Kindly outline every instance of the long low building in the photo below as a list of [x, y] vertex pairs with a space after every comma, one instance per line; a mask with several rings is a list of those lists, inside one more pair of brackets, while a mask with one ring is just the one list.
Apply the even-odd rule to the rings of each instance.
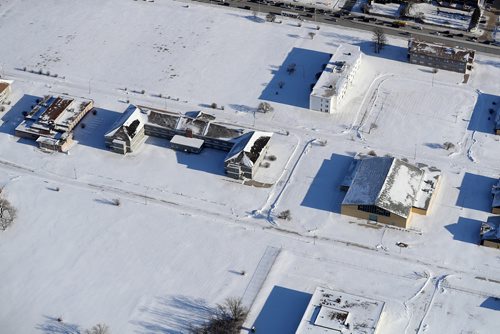
[[361, 52], [359, 46], [344, 44], [339, 47], [324, 68], [318, 80], [314, 86], [310, 95], [310, 109], [322, 112], [332, 113], [337, 111], [340, 103], [346, 94], [348, 86], [350, 85], [359, 67], [361, 60]]
[[66, 151], [71, 144], [73, 136], [73, 130], [87, 113], [91, 111], [94, 105], [92, 100], [66, 97], [56, 97], [48, 95], [41, 99], [37, 100], [37, 104], [28, 112], [23, 112], [24, 120], [15, 128], [15, 134], [17, 137], [26, 138], [34, 140], [38, 143], [40, 148], [58, 151]]
[[411, 63], [444, 70], [466, 73], [472, 70], [475, 54], [476, 51], [459, 47], [452, 47], [441, 44], [422, 41], [414, 39], [410, 39], [408, 43], [408, 52], [409, 62]]
[[391, 157], [375, 157], [367, 156], [354, 159], [348, 174], [340, 188], [347, 191], [341, 206], [342, 214], [400, 227], [407, 228], [413, 213], [427, 215], [438, 187], [441, 171], [435, 168], [422, 165], [416, 166], [402, 160]]
[[384, 302], [339, 291], [318, 287], [315, 291], [309, 303], [296, 331], [296, 334], [370, 334], [384, 333], [379, 327], [379, 322], [383, 314], [385, 304]]
[[[258, 167], [266, 152], [272, 133], [256, 131], [229, 125], [215, 121], [215, 116], [201, 112], [182, 114], [149, 107], [131, 105], [105, 135], [105, 144], [114, 152], [124, 154], [136, 151], [142, 144], [147, 136], [163, 138], [170, 140], [175, 138], [171, 148], [198, 152], [204, 147], [212, 148], [229, 152], [224, 162], [227, 175], [237, 179], [252, 179]], [[182, 138], [191, 138], [189, 146], [187, 140]]]

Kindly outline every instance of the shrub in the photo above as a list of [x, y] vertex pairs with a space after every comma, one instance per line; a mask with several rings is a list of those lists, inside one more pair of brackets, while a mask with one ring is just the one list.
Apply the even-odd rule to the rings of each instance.
[[0, 189], [0, 230], [6, 230], [14, 221], [16, 217], [17, 213], [17, 211], [6, 198], [3, 197]]
[[274, 155], [271, 155], [267, 156], [267, 159], [271, 161], [276, 161], [277, 159], [278, 158]]
[[280, 212], [278, 216], [279, 219], [287, 220], [287, 221], [291, 220], [291, 214], [290, 210], [285, 210], [281, 212]]
[[120, 199], [114, 199], [111, 201], [113, 205], [118, 206], [122, 205], [121, 204], [121, 203]]
[[105, 324], [98, 324], [92, 327], [92, 328], [85, 330], [84, 334], [110, 334], [109, 327]]
[[376, 157], [377, 155], [375, 151], [374, 150], [370, 150], [367, 154], [371, 156], [372, 156]]
[[445, 150], [449, 150], [455, 148], [455, 145], [453, 143], [449, 142], [445, 142], [443, 145], [443, 147]]
[[213, 102], [214, 103], [211, 103], [210, 107], [213, 109], [217, 109], [218, 106], [217, 103]]

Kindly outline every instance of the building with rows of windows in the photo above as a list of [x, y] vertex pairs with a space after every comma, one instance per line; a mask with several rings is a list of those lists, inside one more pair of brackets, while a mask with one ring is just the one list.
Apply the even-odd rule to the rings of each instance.
[[451, 71], [466, 73], [472, 70], [475, 55], [475, 51], [468, 49], [457, 47], [450, 47], [442, 44], [425, 42], [414, 39], [410, 39], [408, 43], [408, 57], [410, 63]]
[[347, 90], [353, 79], [361, 61], [361, 52], [359, 47], [345, 44], [339, 47], [328, 63], [324, 65], [324, 69], [310, 94], [310, 109], [317, 111], [331, 113], [337, 111], [340, 103], [346, 94]]

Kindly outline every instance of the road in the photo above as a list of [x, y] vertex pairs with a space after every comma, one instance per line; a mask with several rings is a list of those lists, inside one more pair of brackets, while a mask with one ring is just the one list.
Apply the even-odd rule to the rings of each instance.
[[[473, 49], [479, 52], [496, 55], [500, 55], [500, 47], [466, 40], [469, 36], [464, 32], [451, 29], [446, 29], [455, 37], [448, 37], [440, 35], [435, 35], [436, 32], [442, 32], [447, 28], [442, 28], [438, 30], [433, 26], [410, 24], [406, 27], [397, 28], [390, 26], [393, 20], [377, 17], [376, 21], [368, 22], [363, 22], [363, 19], [371, 16], [366, 15], [354, 14], [334, 16], [339, 14], [325, 12], [321, 9], [298, 5], [291, 5], [293, 8], [285, 8], [267, 3], [257, 3], [258, 0], [223, 0], [193, 0], [193, 1], [210, 4], [242, 9], [251, 12], [257, 12], [265, 14], [271, 13], [280, 18], [282, 10], [299, 14], [304, 21], [341, 26], [360, 30], [371, 31], [377, 27], [381, 29], [388, 35], [401, 37], [406, 36], [418, 37], [430, 42], [436, 42]], [[460, 33], [464, 33], [462, 38], [455, 35]], [[422, 27], [422, 30], [417, 30], [417, 26]], [[371, 17], [374, 21], [376, 17]]]

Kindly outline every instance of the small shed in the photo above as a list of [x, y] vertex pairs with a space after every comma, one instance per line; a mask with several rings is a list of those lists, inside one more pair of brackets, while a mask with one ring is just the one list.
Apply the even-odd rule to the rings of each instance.
[[204, 144], [204, 140], [196, 138], [188, 137], [180, 135], [176, 135], [170, 140], [171, 148], [178, 151], [182, 151], [192, 153], [200, 153], [202, 149]]

